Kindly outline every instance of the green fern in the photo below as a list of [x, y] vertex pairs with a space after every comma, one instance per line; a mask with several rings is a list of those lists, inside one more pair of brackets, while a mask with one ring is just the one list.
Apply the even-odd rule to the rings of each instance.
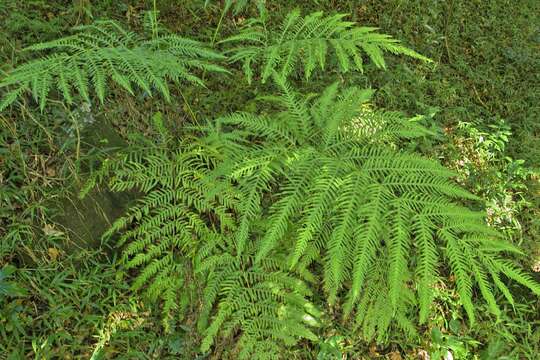
[[[389, 335], [393, 333], [387, 329], [390, 327], [411, 338], [417, 335], [417, 331], [414, 322], [410, 319], [415, 303], [415, 298], [413, 290], [407, 287], [402, 287], [400, 295], [401, 300], [397, 305], [396, 310], [388, 297], [389, 285], [387, 281], [386, 270], [390, 264], [385, 263], [386, 258], [382, 257], [381, 261], [372, 264], [365, 277], [365, 285], [363, 289], [363, 294], [358, 304], [353, 329], [360, 330], [366, 339], [376, 338], [377, 342], [382, 343], [387, 342]], [[405, 274], [407, 280], [409, 274]]]
[[345, 21], [346, 14], [324, 16], [322, 12], [318, 12], [302, 17], [299, 11], [295, 10], [286, 17], [279, 31], [270, 30], [266, 25], [264, 18], [248, 20], [239, 34], [222, 41], [222, 43], [241, 44], [227, 52], [230, 62], [240, 62], [249, 82], [254, 78], [254, 66], [259, 68], [263, 83], [276, 71], [283, 77], [287, 77], [296, 69], [298, 64], [302, 65], [305, 79], [309, 79], [318, 66], [323, 71], [327, 65], [329, 48], [334, 50], [334, 59], [340, 71], [345, 72], [352, 70], [363, 71], [363, 64], [362, 53], [366, 54], [377, 67], [385, 69], [386, 65], [383, 55], [384, 51], [396, 54], [402, 54], [426, 61], [429, 59], [403, 46], [398, 41], [387, 35], [375, 32], [376, 28], [368, 27], [359, 27], [353, 22]]
[[[233, 358], [244, 359], [278, 359], [282, 358], [284, 348], [295, 345], [302, 339], [318, 340], [310, 328], [318, 325], [319, 311], [305, 298], [312, 294], [307, 284], [293, 275], [288, 274], [278, 254], [256, 264], [250, 247], [242, 257], [236, 257], [226, 252], [219, 252], [202, 260], [198, 270], [207, 274], [207, 285], [204, 292], [204, 303], [203, 314], [199, 321], [199, 327], [205, 330], [201, 348], [206, 353], [216, 341], [236, 336], [236, 347], [230, 351], [238, 354]], [[217, 311], [207, 327], [208, 316], [217, 305]]]
[[144, 194], [104, 235], [104, 240], [119, 234], [118, 245], [124, 247], [122, 260], [125, 270], [136, 270], [132, 286], [133, 291], [142, 291], [148, 301], [161, 303], [164, 325], [166, 330], [185, 313], [190, 300], [199, 296], [199, 288], [205, 289], [201, 298], [203, 306], [198, 323], [204, 337], [200, 349], [206, 353], [215, 342], [238, 335], [235, 348], [240, 359], [277, 359], [285, 347], [294, 345], [302, 338], [317, 340], [309, 328], [317, 324], [318, 310], [305, 298], [311, 294], [308, 286], [300, 278], [312, 280], [314, 276], [305, 271], [302, 277], [287, 273], [285, 260], [279, 254], [258, 264], [253, 263], [253, 246], [249, 246], [241, 257], [235, 255], [235, 245], [226, 235], [235, 227], [231, 210], [238, 208], [238, 195], [229, 186], [219, 186], [210, 170], [214, 169], [218, 152], [191, 140], [175, 145], [183, 150], [171, 151], [174, 142], [166, 133], [165, 146], [143, 146], [105, 161], [102, 167], [88, 183], [87, 189], [106, 179], [112, 191], [138, 191]]
[[[407, 318], [415, 303], [419, 303], [420, 321], [425, 321], [430, 311], [436, 282], [440, 281], [439, 274], [447, 268], [441, 265], [446, 262], [455, 276], [457, 291], [471, 322], [475, 320], [473, 293], [477, 286], [493, 315], [500, 315], [496, 302], [495, 288], [503, 294], [510, 294], [499, 277], [510, 278], [540, 294], [540, 286], [503, 257], [505, 253], [520, 253], [513, 246], [501, 239], [497, 232], [485, 225], [484, 214], [459, 205], [460, 201], [477, 199], [451, 181], [454, 174], [434, 161], [395, 149], [395, 140], [424, 135], [427, 131], [410, 131], [420, 125], [394, 113], [376, 112], [365, 105], [372, 92], [355, 88], [339, 91], [336, 85], [330, 86], [316, 101], [308, 101], [297, 95], [281, 77], [275, 77], [282, 93], [278, 101], [285, 106], [285, 111], [274, 116], [261, 116], [243, 113], [235, 114], [219, 119], [210, 136], [214, 141], [222, 135], [222, 149], [233, 162], [227, 166], [231, 183], [238, 184], [245, 202], [240, 218], [248, 224], [267, 218], [268, 224], [263, 235], [254, 239], [248, 225], [237, 232], [237, 250], [240, 254], [251, 242], [256, 247], [255, 264], [262, 262], [278, 249], [292, 249], [288, 259], [291, 270], [300, 271], [320, 262], [323, 268], [323, 284], [330, 304], [338, 304], [344, 295], [343, 311], [346, 319], [354, 309], [367, 337], [385, 335], [393, 319], [397, 326], [412, 334], [414, 327]], [[249, 144], [242, 139], [252, 139]]]
[[[234, 227], [232, 215], [229, 210], [235, 207], [235, 193], [224, 191], [217, 192], [213, 186], [204, 181], [215, 159], [199, 145], [191, 139], [180, 143], [173, 142], [170, 138], [165, 144], [155, 145], [145, 144], [131, 151], [119, 153], [115, 159], [108, 159], [89, 182], [87, 188], [107, 178], [110, 190], [121, 192], [128, 191], [142, 192], [143, 196], [122, 217], [118, 218], [103, 236], [105, 240], [119, 233], [118, 245], [123, 247], [122, 262], [126, 270], [134, 269], [137, 273], [132, 284], [132, 290], [137, 291], [142, 290], [146, 298], [153, 302], [161, 301], [164, 324], [168, 330], [175, 315], [182, 316], [189, 300], [198, 289], [193, 268], [195, 259], [202, 244], [224, 242], [223, 236]], [[170, 150], [174, 143], [174, 148], [182, 150]]]
[[135, 33], [125, 30], [118, 24], [112, 21], [99, 21], [91, 25], [75, 27], [76, 34], [52, 41], [30, 46], [25, 50], [47, 54], [37, 59], [16, 67], [0, 80], [0, 87], [7, 90], [0, 104], [0, 112], [29, 90], [42, 110], [45, 106], [50, 92], [55, 88], [69, 105], [73, 102], [76, 93], [89, 103], [92, 87], [99, 101], [103, 102], [111, 81], [133, 95], [137, 87], [149, 95], [156, 92], [162, 94], [168, 101], [170, 98], [169, 81], [178, 82], [183, 81], [203, 85], [203, 81], [194, 72], [198, 70], [217, 72], [226, 72], [222, 67], [212, 63], [224, 57], [209, 49], [199, 42], [174, 35], [152, 33], [153, 37], [148, 40]]

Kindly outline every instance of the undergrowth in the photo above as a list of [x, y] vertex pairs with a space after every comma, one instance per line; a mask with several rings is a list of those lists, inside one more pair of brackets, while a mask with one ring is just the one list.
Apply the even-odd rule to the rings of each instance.
[[[182, 8], [157, 0], [148, 4], [77, 1], [67, 8], [58, 3], [33, 0], [28, 4], [6, 1], [0, 8], [6, 18], [0, 55], [5, 62], [0, 75], [1, 120], [0, 195], [0, 359], [59, 358], [311, 359], [376, 358], [535, 359], [538, 353], [540, 247], [536, 244], [538, 172], [533, 168], [537, 147], [526, 153], [519, 148], [535, 144], [534, 95], [507, 91], [517, 80], [535, 86], [532, 78], [524, 75], [536, 64], [531, 51], [535, 32], [529, 27], [519, 34], [515, 23], [487, 38], [476, 36], [490, 18], [507, 25], [501, 0], [486, 5], [395, 3], [317, 1], [296, 7], [288, 1], [189, 1]], [[501, 56], [515, 65], [509, 73], [476, 66], [470, 57], [477, 53], [501, 66]], [[536, 5], [526, 1], [511, 11], [518, 24], [526, 23]], [[521, 40], [522, 47], [498, 45], [502, 35]], [[482, 18], [472, 26], [469, 20], [479, 12]], [[78, 212], [78, 223], [64, 213]], [[465, 19], [464, 31], [457, 31], [460, 19]]]

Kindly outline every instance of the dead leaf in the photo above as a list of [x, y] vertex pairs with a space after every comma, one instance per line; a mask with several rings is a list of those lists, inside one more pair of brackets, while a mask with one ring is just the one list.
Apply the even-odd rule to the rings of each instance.
[[379, 356], [379, 353], [378, 353], [376, 344], [372, 343], [369, 347], [369, 352], [370, 356], [375, 357], [375, 356]]
[[540, 259], [538, 259], [532, 266], [531, 268], [533, 272], [540, 272]]
[[43, 231], [46, 236], [61, 236], [65, 234], [63, 232], [56, 229], [55, 229], [54, 225], [49, 224], [45, 224], [43, 228]]
[[58, 258], [60, 255], [60, 251], [58, 249], [54, 248], [48, 248], [48, 253], [52, 261], [55, 262]]

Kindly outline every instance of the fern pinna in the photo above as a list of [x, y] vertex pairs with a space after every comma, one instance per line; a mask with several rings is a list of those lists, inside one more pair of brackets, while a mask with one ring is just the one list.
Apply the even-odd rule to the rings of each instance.
[[[421, 322], [427, 321], [436, 283], [441, 280], [439, 273], [447, 268], [455, 275], [457, 291], [471, 322], [476, 318], [472, 298], [476, 285], [494, 315], [500, 314], [494, 291], [499, 291], [512, 302], [511, 295], [501, 276], [512, 279], [540, 294], [540, 286], [504, 257], [504, 253], [520, 253], [484, 222], [484, 214], [459, 205], [461, 201], [476, 198], [452, 182], [453, 173], [436, 162], [411, 153], [396, 150], [391, 142], [423, 134], [422, 126], [396, 114], [373, 111], [367, 105], [371, 92], [352, 87], [339, 92], [336, 84], [329, 87], [314, 102], [297, 95], [282, 78], [275, 76], [281, 91], [280, 102], [286, 110], [274, 115], [259, 115], [240, 113], [220, 118], [210, 137], [215, 144], [222, 135], [222, 150], [230, 160], [225, 168], [232, 183], [237, 184], [243, 193], [242, 217], [235, 239], [238, 253], [242, 253], [249, 243], [255, 243], [254, 263], [259, 264], [277, 249], [291, 249], [288, 258], [290, 270], [298, 271], [321, 263], [324, 288], [330, 305], [342, 303], [345, 319], [354, 313], [355, 324], [370, 338], [376, 335], [383, 337], [392, 323], [408, 333], [414, 333], [415, 328], [411, 322], [413, 306], [419, 304]], [[249, 225], [262, 219], [269, 221], [264, 234], [253, 238]]]
[[0, 111], [7, 107], [27, 91], [29, 90], [43, 111], [52, 88], [57, 90], [68, 104], [73, 103], [75, 94], [80, 95], [83, 100], [90, 102], [91, 88], [93, 88], [98, 99], [103, 102], [111, 81], [131, 94], [135, 93], [134, 86], [150, 95], [156, 92], [162, 94], [168, 101], [170, 97], [168, 82], [178, 82], [183, 81], [202, 85], [203, 81], [196, 74], [196, 70], [216, 72], [225, 72], [225, 69], [213, 63], [224, 58], [201, 43], [175, 35], [155, 33], [153, 37], [149, 39], [124, 29], [114, 21], [97, 21], [96, 23], [75, 28], [76, 34], [48, 42], [39, 43], [26, 48], [27, 51], [46, 53], [46, 55], [15, 68], [0, 80], [0, 88], [7, 88], [6, 94], [0, 104]]
[[254, 75], [253, 67], [259, 67], [263, 83], [276, 71], [285, 77], [292, 73], [300, 62], [303, 67], [305, 79], [309, 79], [316, 68], [325, 69], [327, 61], [329, 49], [334, 49], [335, 58], [332, 58], [342, 72], [347, 72], [351, 70], [363, 71], [362, 52], [366, 54], [377, 67], [386, 68], [383, 52], [390, 52], [396, 54], [402, 54], [426, 61], [430, 60], [407, 48], [388, 35], [375, 32], [376, 28], [368, 27], [358, 27], [355, 23], [344, 20], [347, 14], [339, 14], [326, 16], [321, 12], [316, 12], [303, 17], [297, 9], [290, 13], [283, 22], [280, 29], [276, 31], [272, 30], [267, 26], [265, 17], [248, 20], [239, 33], [220, 42], [226, 44], [241, 44], [225, 52], [229, 57], [230, 62], [240, 62], [248, 81], [251, 82]]

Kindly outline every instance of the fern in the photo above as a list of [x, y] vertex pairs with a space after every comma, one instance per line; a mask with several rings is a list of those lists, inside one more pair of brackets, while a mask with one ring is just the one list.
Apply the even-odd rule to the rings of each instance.
[[317, 325], [318, 310], [305, 298], [312, 294], [306, 283], [287, 273], [278, 255], [255, 264], [251, 246], [241, 258], [220, 252], [203, 260], [198, 270], [207, 274], [207, 284], [204, 294], [204, 306], [203, 313], [209, 314], [217, 303], [217, 310], [209, 326], [206, 326], [207, 316], [200, 317], [200, 326], [205, 329], [201, 349], [205, 353], [217, 339], [231, 337], [238, 333], [236, 349], [231, 350], [238, 353], [237, 359], [280, 359], [283, 353], [283, 349], [294, 345], [301, 339], [317, 340], [316, 336], [309, 328]]
[[116, 221], [105, 237], [118, 233], [124, 249], [123, 265], [137, 273], [132, 285], [134, 290], [142, 290], [151, 301], [160, 300], [166, 326], [170, 326], [174, 315], [185, 313], [186, 297], [200, 297], [202, 306], [197, 326], [203, 337], [201, 351], [219, 350], [224, 342], [234, 342], [232, 357], [243, 359], [277, 358], [301, 339], [317, 340], [311, 327], [318, 324], [319, 313], [310, 302], [320, 274], [322, 289], [329, 304], [341, 311], [344, 321], [360, 331], [365, 338], [385, 341], [391, 328], [413, 337], [416, 333], [416, 312], [423, 323], [430, 317], [436, 284], [446, 276], [453, 275], [457, 292], [471, 323], [475, 322], [477, 290], [495, 317], [499, 317], [498, 293], [514, 301], [504, 280], [513, 280], [540, 295], [540, 286], [509, 260], [507, 255], [521, 253], [484, 222], [484, 215], [459, 204], [477, 199], [451, 181], [454, 174], [436, 162], [399, 149], [396, 142], [429, 133], [421, 125], [398, 114], [374, 110], [367, 104], [372, 92], [354, 87], [340, 90], [335, 83], [315, 99], [299, 96], [281, 76], [274, 78], [282, 93], [275, 99], [284, 111], [261, 115], [238, 113], [219, 118], [212, 124], [196, 127], [198, 139], [177, 143], [163, 130], [162, 137], [173, 146], [148, 146], [122, 155], [115, 161], [106, 161], [98, 178], [111, 173], [110, 187], [117, 191], [136, 189], [145, 195], [125, 215]]
[[306, 79], [310, 78], [316, 68], [325, 69], [327, 65], [329, 49], [333, 49], [334, 56], [332, 59], [343, 73], [353, 70], [363, 71], [363, 62], [362, 53], [366, 54], [375, 65], [380, 68], [385, 68], [386, 64], [383, 55], [384, 51], [396, 54], [402, 54], [426, 61], [429, 59], [405, 47], [388, 35], [377, 33], [375, 28], [367, 27], [359, 27], [353, 22], [345, 21], [346, 14], [326, 16], [321, 12], [315, 12], [302, 18], [300, 11], [296, 10], [290, 13], [283, 22], [279, 31], [269, 30], [263, 18], [249, 20], [238, 34], [222, 41], [225, 44], [241, 44], [225, 52], [230, 56], [229, 61], [235, 63], [239, 61], [249, 82], [254, 78], [254, 66], [259, 68], [263, 83], [276, 71], [283, 77], [287, 77], [301, 64]]
[[[199, 328], [204, 337], [201, 346], [201, 351], [206, 352], [219, 340], [238, 336], [235, 348], [240, 359], [277, 359], [285, 348], [292, 346], [302, 338], [317, 340], [310, 327], [317, 325], [317, 309], [306, 299], [311, 293], [308, 286], [295, 274], [288, 274], [285, 261], [277, 256], [258, 264], [253, 261], [253, 247], [249, 246], [241, 257], [235, 256], [235, 245], [227, 235], [235, 226], [231, 211], [238, 208], [238, 196], [232, 188], [218, 185], [212, 172], [219, 152], [190, 139], [177, 144], [163, 128], [164, 143], [155, 146], [146, 142], [130, 151], [118, 154], [115, 159], [108, 159], [88, 183], [87, 188], [108, 179], [109, 188], [114, 191], [138, 191], [144, 194], [104, 235], [104, 240], [118, 234], [118, 245], [123, 247], [122, 263], [125, 269], [137, 272], [132, 283], [132, 291], [142, 291], [145, 298], [152, 302], [160, 303], [164, 326], [167, 331], [187, 312], [186, 306], [200, 295], [199, 287], [204, 289], [201, 299], [203, 306], [199, 319]], [[304, 278], [313, 279], [311, 274], [304, 272]], [[175, 151], [170, 148], [182, 148]]]
[[411, 312], [415, 303], [414, 293], [409, 287], [401, 287], [400, 301], [397, 305], [397, 311], [394, 311], [394, 305], [392, 304], [388, 295], [389, 287], [386, 274], [386, 270], [389, 265], [384, 261], [388, 258], [382, 257], [382, 261], [374, 263], [366, 274], [365, 283], [363, 290], [363, 294], [357, 306], [357, 310], [354, 322], [354, 329], [360, 330], [364, 337], [370, 339], [376, 337], [377, 342], [382, 343], [386, 341], [389, 334], [388, 328], [391, 326], [405, 335], [409, 337], [413, 337], [417, 335], [416, 326], [410, 319]]
[[[268, 223], [263, 235], [255, 238], [244, 229], [236, 249], [241, 254], [250, 242], [255, 246], [255, 265], [265, 261], [277, 249], [292, 249], [288, 259], [290, 270], [301, 271], [320, 262], [323, 267], [323, 284], [330, 304], [338, 304], [344, 295], [343, 312], [346, 319], [355, 309], [359, 328], [363, 328], [365, 337], [384, 336], [392, 323], [411, 334], [414, 328], [410, 319], [414, 304], [418, 303], [422, 323], [427, 319], [433, 298], [435, 284], [446, 268], [441, 265], [447, 262], [451, 273], [455, 275], [457, 291], [472, 324], [476, 318], [473, 297], [476, 286], [494, 315], [500, 315], [496, 302], [495, 288], [508, 296], [509, 292], [500, 279], [501, 275], [512, 279], [538, 293], [540, 287], [510, 262], [502, 260], [504, 253], [518, 253], [515, 248], [501, 239], [498, 233], [485, 225], [484, 214], [459, 205], [459, 201], [474, 201], [475, 197], [452, 182], [454, 174], [436, 162], [411, 153], [396, 150], [395, 141], [414, 136], [413, 128], [422, 127], [397, 114], [366, 110], [370, 92], [355, 88], [338, 91], [337, 85], [329, 86], [317, 100], [308, 101], [295, 93], [280, 76], [275, 79], [282, 92], [278, 102], [285, 106], [284, 112], [269, 117], [240, 113], [218, 119], [218, 126], [210, 130], [212, 140], [223, 136], [222, 147], [234, 164], [227, 165], [231, 184], [239, 184], [247, 204], [254, 203], [255, 213], [249, 205], [241, 209], [250, 224], [264, 218]], [[271, 199], [264, 212], [259, 208]], [[260, 169], [272, 169], [263, 175]], [[420, 136], [428, 132], [424, 130], [416, 133]], [[250, 144], [241, 139], [252, 139]]]
[[91, 25], [76, 27], [74, 35], [30, 46], [24, 50], [47, 54], [37, 59], [19, 66], [8, 73], [0, 82], [0, 88], [5, 88], [7, 92], [0, 103], [0, 112], [29, 90], [43, 111], [50, 93], [55, 88], [68, 104], [72, 103], [76, 94], [80, 95], [85, 101], [90, 102], [91, 88], [102, 103], [112, 82], [133, 95], [137, 88], [150, 95], [157, 92], [170, 101], [169, 81], [178, 82], [183, 81], [203, 85], [202, 79], [197, 76], [195, 71], [199, 70], [217, 72], [225, 72], [224, 68], [212, 63], [224, 58], [199, 42], [173, 35], [153, 33], [152, 39], [146, 39], [135, 33], [125, 30], [118, 24], [112, 21], [99, 21]]
[[[234, 193], [225, 191], [215, 192], [212, 186], [203, 180], [212, 167], [213, 157], [199, 145], [191, 140], [176, 144], [170, 138], [167, 142], [158, 146], [145, 144], [128, 152], [123, 152], [105, 162], [100, 171], [94, 174], [94, 180], [88, 181], [90, 186], [107, 178], [110, 189], [114, 191], [138, 191], [144, 195], [122, 217], [118, 218], [104, 235], [104, 239], [108, 239], [115, 234], [119, 234], [118, 245], [123, 247], [122, 262], [126, 270], [134, 269], [137, 273], [132, 284], [132, 290], [137, 291], [142, 290], [146, 298], [153, 302], [161, 302], [165, 328], [169, 328], [175, 314], [182, 315], [183, 311], [179, 308], [179, 304], [184, 304], [197, 290], [193, 272], [194, 259], [203, 243], [223, 242], [223, 235], [235, 226], [229, 209], [234, 208], [236, 200]], [[171, 150], [172, 144], [177, 145], [181, 150]]]

